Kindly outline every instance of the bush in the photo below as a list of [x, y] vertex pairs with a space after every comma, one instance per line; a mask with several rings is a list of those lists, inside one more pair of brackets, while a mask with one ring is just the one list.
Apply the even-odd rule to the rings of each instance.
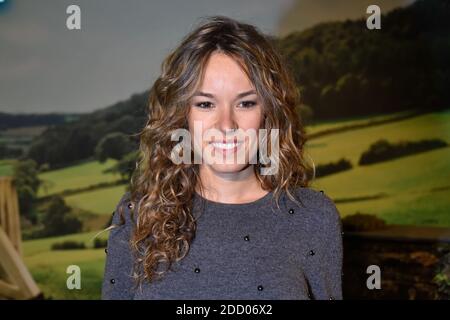
[[107, 246], [107, 240], [105, 239], [95, 238], [94, 241], [93, 247], [96, 248], [106, 248]]
[[78, 242], [70, 240], [69, 240], [61, 242], [53, 243], [51, 247], [51, 250], [66, 250], [81, 249], [85, 249], [86, 247], [84, 243], [85, 242]]
[[367, 231], [378, 230], [386, 228], [386, 224], [385, 221], [373, 215], [369, 214], [365, 214], [357, 212], [357, 213], [346, 217], [342, 219], [342, 222], [344, 231]]
[[316, 171], [316, 178], [322, 177], [328, 175], [342, 171], [348, 170], [352, 168], [352, 165], [350, 161], [346, 159], [341, 159], [336, 162], [332, 162], [327, 164], [319, 165], [317, 166]]
[[401, 141], [395, 144], [391, 143], [384, 139], [380, 139], [371, 145], [369, 149], [362, 154], [359, 161], [359, 165], [365, 165], [389, 160], [409, 155], [423, 152], [448, 146], [447, 142], [440, 139], [426, 139], [418, 141]]

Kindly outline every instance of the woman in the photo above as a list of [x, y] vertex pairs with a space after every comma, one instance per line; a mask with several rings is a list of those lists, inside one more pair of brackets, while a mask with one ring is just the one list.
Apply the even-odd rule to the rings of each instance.
[[[185, 37], [182, 42], [164, 61], [161, 74], [151, 89], [147, 124], [140, 133], [140, 157], [131, 182], [131, 190], [122, 197], [113, 216], [113, 226], [109, 237], [102, 299], [341, 299], [342, 241], [339, 214], [332, 200], [324, 194], [308, 187], [308, 169], [303, 153], [306, 136], [295, 109], [299, 97], [294, 81], [269, 40], [254, 27], [223, 16], [213, 16]], [[191, 134], [181, 139], [174, 138], [174, 131]], [[226, 157], [232, 161], [217, 161]], [[242, 135], [243, 131], [257, 134]], [[261, 152], [268, 149], [267, 157]]]

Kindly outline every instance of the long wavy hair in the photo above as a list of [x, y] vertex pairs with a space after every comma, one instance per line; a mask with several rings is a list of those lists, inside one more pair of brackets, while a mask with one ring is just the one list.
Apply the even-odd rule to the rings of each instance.
[[175, 164], [171, 158], [172, 149], [178, 142], [171, 139], [172, 130], [183, 128], [188, 129], [187, 117], [189, 113], [189, 101], [199, 86], [208, 59], [213, 52], [219, 52], [227, 54], [238, 62], [255, 87], [263, 102], [264, 121], [263, 126], [270, 134], [270, 129], [275, 128], [279, 129], [279, 165], [277, 173], [273, 175], [261, 175], [257, 168], [270, 165], [256, 164], [254, 172], [264, 190], [272, 191], [277, 204], [280, 194], [284, 191], [294, 202], [293, 189], [299, 187], [306, 187], [309, 183], [309, 166], [303, 156], [306, 134], [296, 110], [300, 96], [292, 75], [269, 37], [264, 35], [254, 26], [223, 16], [208, 17], [182, 40], [180, 44], [163, 61], [161, 73], [150, 89], [147, 124], [139, 133], [140, 139], [139, 155], [130, 185], [130, 200], [133, 204], [132, 213], [136, 218], [136, 224], [130, 241], [135, 255], [135, 277], [141, 280], [152, 281], [159, 278], [170, 269], [173, 263], [184, 258], [188, 252], [196, 231], [196, 219], [193, 213], [193, 203], [196, 187], [203, 189], [199, 176], [198, 164]]

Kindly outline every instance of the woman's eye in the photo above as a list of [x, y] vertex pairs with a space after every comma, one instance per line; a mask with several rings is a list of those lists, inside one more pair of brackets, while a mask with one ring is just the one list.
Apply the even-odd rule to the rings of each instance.
[[203, 109], [207, 109], [211, 108], [211, 105], [213, 105], [209, 102], [201, 102], [196, 104], [195, 105], [195, 106]]
[[256, 105], [256, 102], [254, 101], [243, 101], [242, 103], [241, 101], [242, 107], [243, 108], [250, 108]]
[[[210, 102], [206, 101], [204, 102], [200, 102], [195, 104], [195, 106], [200, 108], [203, 109], [209, 109], [213, 108], [213, 104]], [[241, 108], [242, 108], [246, 109], [254, 107], [257, 103], [254, 101], [244, 101], [239, 104], [240, 109]]]

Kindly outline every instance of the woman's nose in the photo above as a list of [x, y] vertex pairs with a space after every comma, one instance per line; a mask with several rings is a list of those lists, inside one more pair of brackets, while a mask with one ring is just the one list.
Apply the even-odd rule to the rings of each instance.
[[222, 110], [219, 115], [218, 124], [218, 128], [224, 133], [225, 133], [236, 130], [238, 128], [233, 112], [228, 107], [226, 110]]

